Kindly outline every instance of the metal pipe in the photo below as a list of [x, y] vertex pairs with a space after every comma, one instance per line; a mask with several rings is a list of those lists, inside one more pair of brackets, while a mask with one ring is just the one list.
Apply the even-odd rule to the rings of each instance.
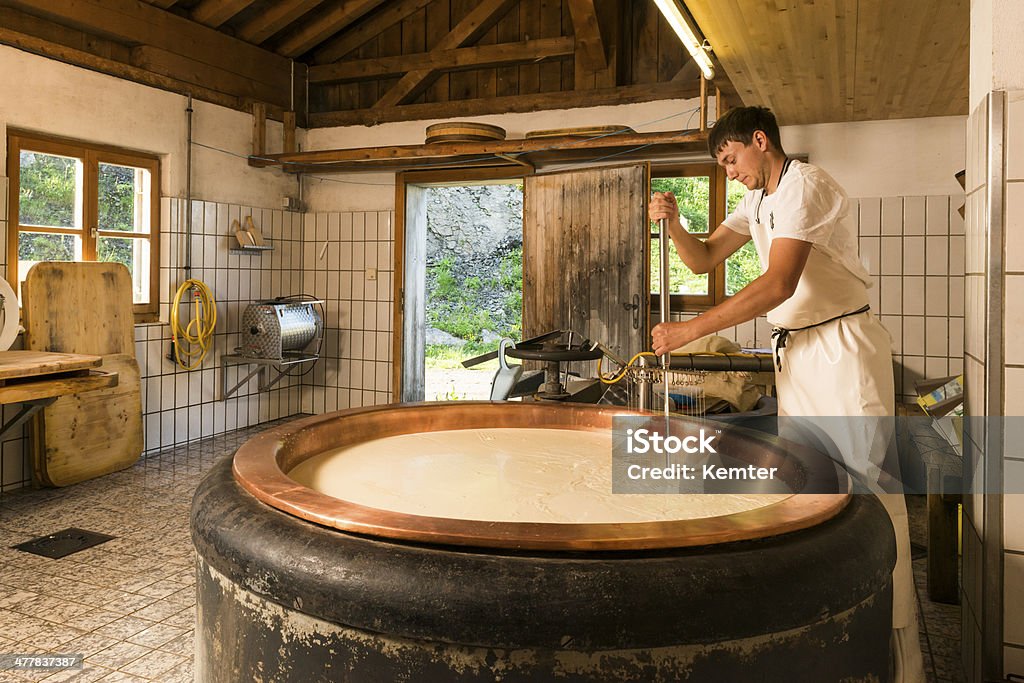
[[[660, 265], [659, 299], [660, 319], [662, 323], [668, 322], [670, 317], [670, 303], [669, 250], [671, 241], [668, 235], [667, 224], [667, 219], [659, 219]], [[670, 412], [669, 383], [668, 372], [664, 372], [664, 413], [667, 418]], [[662, 356], [662, 366], [667, 371], [670, 365], [671, 357], [671, 350]]]
[[192, 101], [192, 94], [188, 95], [186, 112], [187, 116], [187, 127], [186, 174], [186, 206], [185, 263], [184, 268], [186, 279], [191, 277], [192, 222], [191, 191], [192, 141], [192, 118], [193, 114]]

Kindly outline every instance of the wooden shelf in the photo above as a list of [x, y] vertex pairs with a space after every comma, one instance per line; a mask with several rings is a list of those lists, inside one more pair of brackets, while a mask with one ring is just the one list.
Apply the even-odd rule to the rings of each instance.
[[651, 133], [610, 134], [587, 138], [569, 136], [538, 139], [520, 139], [491, 142], [467, 142], [324, 150], [250, 157], [249, 164], [257, 167], [276, 166], [290, 173], [340, 173], [424, 170], [450, 170], [456, 168], [512, 168], [526, 174], [557, 164], [574, 162], [656, 160], [698, 155], [706, 156], [707, 131], [687, 130]]

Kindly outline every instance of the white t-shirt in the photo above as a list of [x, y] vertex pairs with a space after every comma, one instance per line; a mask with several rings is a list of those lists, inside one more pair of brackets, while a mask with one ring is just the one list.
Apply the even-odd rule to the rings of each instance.
[[873, 285], [871, 278], [859, 260], [855, 226], [849, 216], [849, 202], [844, 190], [821, 168], [795, 160], [790, 160], [776, 190], [768, 196], [761, 190], [747, 191], [735, 211], [722, 222], [729, 229], [752, 238], [763, 269], [767, 269], [772, 239], [789, 238], [813, 243], [794, 295], [766, 314], [770, 323], [791, 329], [811, 325], [860, 309], [868, 303], [867, 288]]

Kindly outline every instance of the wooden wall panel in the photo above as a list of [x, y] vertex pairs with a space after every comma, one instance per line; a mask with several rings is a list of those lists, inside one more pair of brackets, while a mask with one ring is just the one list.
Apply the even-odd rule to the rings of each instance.
[[523, 335], [529, 337], [555, 329], [567, 329], [571, 325], [573, 330], [605, 344], [617, 354], [627, 358], [648, 347], [647, 316], [641, 315], [639, 328], [633, 329], [633, 316], [623, 305], [638, 296], [642, 306], [646, 306], [648, 291], [646, 270], [649, 228], [645, 214], [648, 167], [644, 164], [530, 176], [525, 179], [524, 210], [524, 282]]
[[[582, 71], [571, 56], [540, 63], [452, 72], [438, 76], [426, 90], [408, 104], [427, 104], [589, 90], [604, 90], [621, 86], [669, 82], [689, 58], [650, 0], [594, 0], [607, 58], [607, 68], [599, 71]], [[434, 0], [345, 57], [348, 61], [382, 56], [419, 54], [429, 51], [477, 5], [479, 0]], [[567, 0], [520, 0], [474, 46], [501, 44], [574, 35], [572, 18]], [[314, 112], [370, 109], [399, 79], [371, 83], [336, 83], [314, 86]]]
[[[451, 0], [436, 0], [426, 7], [426, 49], [430, 50], [448, 33], [452, 24], [450, 20]], [[441, 74], [427, 90], [424, 94], [426, 102], [444, 102], [449, 100], [449, 75]]]
[[[382, 57], [399, 55], [403, 54], [403, 44], [402, 27], [401, 23], [398, 23], [383, 31], [378, 37], [378, 56]], [[378, 99], [384, 95], [391, 87], [397, 83], [399, 79], [395, 77], [396, 78], [384, 79], [378, 82]]]
[[[500, 67], [495, 70], [496, 82], [494, 95], [499, 97], [519, 94], [519, 67], [513, 66], [509, 67]], [[499, 21], [496, 27], [496, 41], [499, 43], [516, 42], [520, 40], [520, 15], [518, 9], [513, 8], [506, 16]]]
[[[497, 71], [495, 67], [488, 69], [482, 69], [477, 72], [477, 96], [481, 98], [494, 98], [497, 88]], [[494, 26], [482, 36], [476, 45], [494, 45], [497, 41], [497, 26]]]
[[[383, 94], [379, 92], [378, 84], [375, 80], [357, 83], [359, 98], [359, 108], [364, 109], [372, 108]], [[371, 40], [357, 51], [360, 59], [374, 58], [378, 56], [378, 37]]]
[[[402, 40], [402, 54], [415, 54], [422, 53], [427, 50], [426, 41], [426, 9], [421, 9], [409, 16], [401, 22]], [[419, 103], [425, 102], [425, 94], [421, 94], [412, 102]]]
[[[540, 37], [557, 37], [563, 35], [562, 18], [562, 0], [541, 0], [540, 13]], [[539, 82], [540, 92], [553, 92], [561, 90], [561, 65], [556, 62], [546, 62], [539, 65]]]
[[[454, 72], [449, 75], [449, 100], [458, 100], [473, 99], [477, 97], [477, 75], [475, 71], [464, 71], [462, 72]], [[476, 0], [451, 0], [451, 16], [449, 29], [455, 27], [477, 4]]]
[[660, 20], [660, 13], [654, 3], [634, 3], [634, 27], [637, 38], [633, 43], [635, 52], [634, 67], [631, 77], [631, 83], [641, 84], [658, 82], [658, 24]]
[[[520, 0], [519, 15], [521, 39], [525, 40], [540, 37], [540, 0]], [[540, 74], [540, 67], [536, 63], [519, 67], [519, 95], [531, 94], [539, 92]]]

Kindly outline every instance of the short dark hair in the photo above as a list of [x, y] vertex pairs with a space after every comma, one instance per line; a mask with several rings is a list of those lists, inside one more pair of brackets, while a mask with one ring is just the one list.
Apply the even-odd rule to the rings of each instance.
[[736, 141], [748, 146], [751, 142], [755, 131], [759, 130], [763, 131], [772, 145], [780, 152], [784, 153], [781, 143], [778, 124], [773, 113], [767, 107], [751, 106], [730, 109], [720, 117], [710, 131], [708, 139], [708, 149], [711, 156], [716, 158], [722, 147], [730, 141]]

